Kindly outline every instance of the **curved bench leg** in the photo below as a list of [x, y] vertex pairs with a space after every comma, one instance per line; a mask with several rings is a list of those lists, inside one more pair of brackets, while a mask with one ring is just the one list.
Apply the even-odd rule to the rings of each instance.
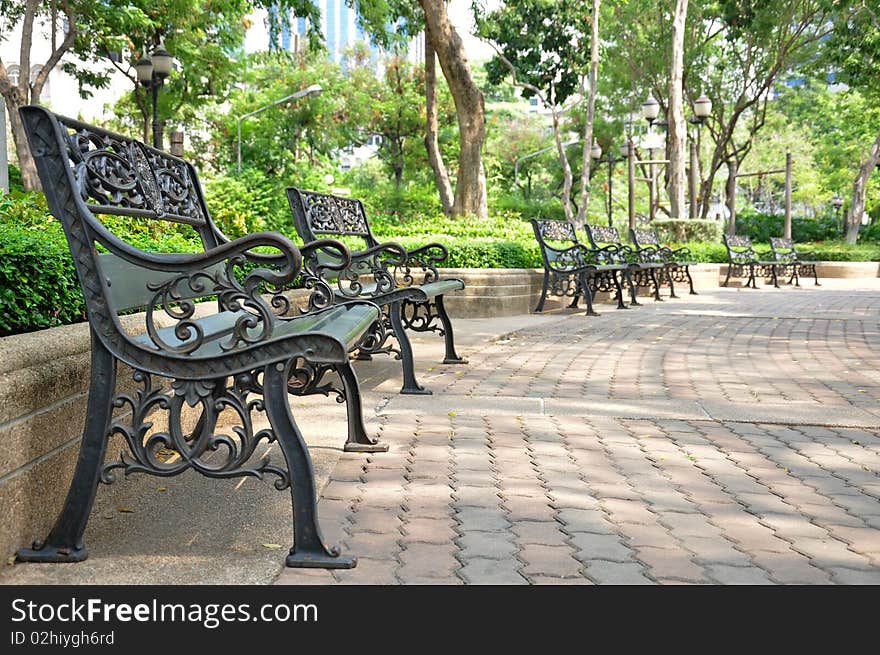
[[549, 286], [549, 273], [545, 270], [543, 281], [543, 286], [540, 299], [534, 311], [536, 313], [542, 313], [547, 295]]
[[308, 449], [293, 418], [288, 401], [287, 380], [288, 364], [277, 363], [266, 366], [264, 374], [264, 398], [266, 411], [272, 428], [287, 462], [292, 500], [294, 543], [286, 559], [286, 566], [291, 567], [320, 568], [353, 568], [358, 560], [353, 556], [341, 556], [338, 547], [330, 547], [324, 542], [318, 522], [317, 511], [317, 496], [314, 481], [314, 474]]
[[[617, 272], [612, 270], [610, 272], [613, 278], [617, 292], [617, 298], [618, 302], [617, 309], [630, 309], [623, 301], [623, 295], [622, 286], [618, 277]], [[622, 271], [630, 285], [632, 284], [628, 271]]]
[[665, 267], [664, 270], [665, 270], [668, 283], [669, 283], [670, 291], [669, 298], [679, 298], [675, 293], [673, 276], [671, 267]]
[[690, 295], [699, 295], [694, 289], [693, 281], [691, 275], [689, 271], [689, 266], [685, 266], [684, 268], [686, 276], [688, 280], [690, 291], [689, 290]]
[[454, 334], [451, 320], [445, 307], [443, 295], [438, 295], [435, 299], [435, 303], [438, 314], [444, 330], [445, 350], [445, 357], [443, 361], [444, 364], [467, 364], [468, 360], [459, 356], [456, 352], [454, 342]]
[[780, 288], [778, 283], [778, 279], [775, 265], [771, 265], [771, 277], [774, 288]]
[[721, 286], [727, 287], [730, 278], [733, 265], [732, 263], [729, 263], [727, 269], [727, 273], [724, 281]]
[[659, 283], [657, 279], [655, 269], [652, 268], [648, 270], [649, 278], [652, 284], [653, 288], [653, 292], [654, 300], [660, 302], [664, 301], [660, 295]]
[[104, 347], [95, 334], [91, 331], [91, 378], [85, 426], [74, 475], [63, 508], [54, 526], [45, 541], [35, 541], [31, 548], [20, 549], [17, 554], [17, 560], [28, 562], [77, 562], [85, 560], [88, 554], [83, 541], [83, 536], [94, 501], [104, 460], [116, 380], [116, 368], [114, 358]]
[[586, 316], [599, 316], [599, 313], [595, 312], [593, 306], [593, 296], [587, 275], [584, 274], [581, 282], [587, 307]]
[[815, 264], [814, 263], [811, 267], [814, 279], [814, 282], [815, 286], [821, 286], [821, 285], [818, 280], [817, 271]]
[[347, 452], [386, 452], [389, 448], [388, 444], [381, 443], [375, 438], [371, 438], [367, 434], [363, 419], [362, 403], [358, 381], [354, 370], [350, 362], [336, 365], [336, 370], [341, 380], [344, 389], [347, 415], [348, 437], [343, 449]]
[[391, 304], [388, 309], [388, 315], [392, 325], [392, 329], [400, 347], [403, 373], [403, 385], [400, 394], [414, 394], [429, 395], [433, 393], [418, 384], [415, 376], [412, 346], [407, 335], [401, 319], [402, 301], [398, 301]]

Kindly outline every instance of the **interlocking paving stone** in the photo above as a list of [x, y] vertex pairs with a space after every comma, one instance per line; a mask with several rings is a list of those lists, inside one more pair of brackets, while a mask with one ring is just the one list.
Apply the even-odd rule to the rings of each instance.
[[615, 562], [599, 559], [601, 560], [589, 560], [585, 561], [586, 575], [597, 584], [620, 584], [624, 585], [645, 584], [653, 584], [652, 580], [647, 576], [643, 566], [634, 562]]
[[529, 584], [517, 569], [522, 566], [512, 560], [499, 560], [476, 557], [467, 559], [458, 573], [466, 583], [471, 584], [495, 585], [500, 584]]
[[318, 510], [360, 562], [355, 571], [320, 572], [284, 570], [278, 583], [531, 584], [577, 583], [876, 584], [880, 581], [880, 332], [880, 284], [867, 288], [784, 289], [763, 294], [726, 289], [586, 320], [581, 314], [519, 318], [524, 328], [499, 341], [470, 336], [468, 327], [480, 322], [456, 319], [456, 333], [471, 363], [460, 368], [429, 364], [442, 356], [442, 340], [432, 335], [413, 335], [419, 375], [435, 392], [431, 397], [396, 395], [399, 364], [379, 358], [361, 363], [365, 407], [380, 407], [380, 437], [393, 445], [390, 453], [341, 456]]

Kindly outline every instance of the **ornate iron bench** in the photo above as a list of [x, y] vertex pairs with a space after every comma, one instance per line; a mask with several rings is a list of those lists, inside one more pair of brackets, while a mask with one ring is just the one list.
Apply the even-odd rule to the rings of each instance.
[[572, 297], [570, 308], [576, 308], [582, 294], [587, 304], [587, 315], [598, 316], [592, 306], [595, 291], [615, 292], [619, 310], [628, 308], [623, 301], [623, 293], [619, 276], [625, 276], [631, 266], [626, 263], [611, 262], [613, 248], [594, 250], [579, 242], [573, 226], [566, 221], [554, 220], [530, 219], [541, 251], [544, 268], [542, 295], [534, 312], [542, 313], [547, 296]]
[[[613, 227], [585, 224], [584, 228], [591, 244], [596, 250], [607, 250], [610, 261], [622, 264], [629, 263], [630, 265], [626, 272], [626, 278], [629, 286], [633, 304], [637, 304], [636, 299], [636, 286], [646, 286], [653, 289], [653, 296], [656, 301], [662, 301], [659, 291], [659, 283], [656, 274], [656, 270], [665, 271], [665, 264], [641, 260], [632, 248], [622, 243], [617, 229]], [[639, 258], [638, 262], [632, 261]]]
[[793, 279], [796, 286], [799, 286], [799, 278], [801, 275], [814, 277], [814, 285], [821, 286], [818, 280], [816, 266], [816, 262], [801, 259], [800, 255], [792, 239], [774, 237], [770, 239], [771, 248], [776, 262], [786, 267], [790, 267], [792, 272], [791, 278], [788, 283], [791, 284]]
[[[287, 194], [296, 229], [305, 244], [324, 236], [351, 237], [363, 241], [365, 249], [351, 252], [351, 264], [337, 274], [324, 276], [325, 284], [331, 285], [337, 302], [363, 298], [374, 302], [383, 309], [383, 320], [376, 324], [368, 339], [357, 344], [358, 359], [369, 359], [375, 354], [392, 354], [402, 361], [403, 377], [402, 394], [428, 394], [433, 393], [419, 384], [415, 376], [413, 352], [406, 330], [417, 332], [436, 332], [445, 338], [445, 364], [462, 364], [468, 361], [459, 356], [455, 349], [452, 323], [444, 305], [444, 294], [464, 289], [464, 282], [458, 278], [441, 279], [436, 266], [448, 258], [448, 249], [439, 243], [432, 243], [409, 251], [394, 242], [381, 243], [373, 236], [363, 205], [360, 200], [288, 187]], [[314, 267], [328, 263], [339, 269], [338, 255], [318, 247], [305, 255]]]
[[761, 260], [753, 247], [749, 237], [740, 235], [729, 235], [725, 234], [723, 238], [727, 251], [729, 260], [726, 278], [722, 285], [726, 287], [731, 277], [748, 277], [746, 287], [756, 289], [756, 276], [760, 275], [764, 277], [770, 276], [774, 287], [779, 288], [777, 277], [777, 262], [770, 260]]
[[656, 231], [631, 228], [630, 233], [631, 239], [635, 246], [640, 261], [659, 263], [664, 265], [666, 272], [666, 276], [670, 289], [670, 297], [676, 298], [674, 282], [687, 282], [689, 286], [689, 294], [698, 295], [694, 288], [693, 282], [689, 269], [689, 265], [694, 265], [698, 262], [682, 259], [690, 257], [690, 251], [685, 247], [674, 249], [661, 245]]
[[[75, 471], [63, 509], [47, 538], [17, 552], [19, 561], [72, 562], [87, 558], [83, 537], [99, 482], [112, 483], [118, 472], [174, 476], [191, 469], [212, 478], [273, 476], [275, 489], [291, 491], [294, 543], [285, 561], [291, 567], [349, 568], [357, 561], [324, 542], [318, 523], [314, 475], [308, 449], [291, 411], [288, 395], [327, 392], [320, 380], [329, 369], [339, 371], [350, 408], [360, 404], [357, 382], [347, 356], [380, 317], [380, 309], [368, 301], [326, 306], [326, 290], [315, 289], [308, 312], [289, 314], [290, 303], [278, 292], [300, 274], [311, 280], [322, 271], [304, 271], [302, 252], [280, 233], [257, 232], [230, 242], [224, 239], [208, 213], [195, 169], [187, 162], [123, 136], [31, 106], [20, 110], [51, 213], [63, 224], [85, 300], [91, 337], [91, 375], [86, 422]], [[204, 252], [163, 254], [138, 249], [116, 235], [108, 225], [128, 221], [170, 221], [190, 226], [201, 239]], [[134, 394], [117, 389], [117, 364], [133, 368]], [[124, 445], [118, 460], [104, 461], [109, 438], [120, 437]], [[141, 330], [119, 319], [120, 313], [143, 307]], [[348, 263], [346, 246], [326, 240], [320, 246], [334, 249], [342, 263]], [[278, 441], [286, 466], [269, 459], [268, 445]], [[188, 410], [199, 416], [190, 431], [181, 419]], [[217, 427], [221, 415], [234, 418], [232, 427]], [[259, 429], [254, 420], [265, 413], [269, 427]], [[270, 249], [272, 253], [256, 254], [254, 248]], [[217, 304], [194, 301], [214, 298]], [[116, 216], [102, 223], [102, 215]]]

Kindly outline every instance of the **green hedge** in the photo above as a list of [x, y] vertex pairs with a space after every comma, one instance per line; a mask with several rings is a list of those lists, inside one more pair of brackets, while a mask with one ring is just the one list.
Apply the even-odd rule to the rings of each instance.
[[84, 302], [66, 240], [56, 232], [49, 232], [0, 223], [0, 336], [32, 331], [84, 320]]
[[721, 238], [723, 227], [721, 221], [697, 219], [681, 219], [672, 218], [668, 219], [655, 219], [650, 225], [656, 230], [661, 241], [688, 242], [718, 242]]
[[[736, 221], [736, 230], [738, 234], [749, 236], [753, 242], [760, 242], [769, 243], [770, 237], [781, 237], [784, 233], [784, 215], [776, 214], [756, 213], [744, 211], [737, 214]], [[810, 218], [799, 216], [792, 216], [792, 238], [797, 242], [825, 241], [842, 237], [838, 219], [828, 216], [824, 217]]]

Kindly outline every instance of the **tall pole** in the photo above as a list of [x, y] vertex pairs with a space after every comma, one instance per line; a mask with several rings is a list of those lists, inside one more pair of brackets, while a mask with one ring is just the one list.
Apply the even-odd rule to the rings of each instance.
[[649, 185], [649, 219], [652, 223], [655, 218], [655, 207], [656, 185], [656, 171], [654, 162], [653, 147], [649, 151], [650, 162], [649, 167], [649, 176], [650, 180]]
[[162, 83], [161, 80], [154, 75], [151, 82], [152, 102], [152, 121], [153, 147], [161, 150], [163, 146], [162, 143], [163, 138], [162, 127], [158, 119], [157, 107], [158, 101], [158, 90]]
[[6, 123], [5, 108], [5, 102], [0, 98], [0, 190], [9, 191], [8, 165], [7, 150]]
[[612, 216], [612, 201], [613, 197], [612, 190], [612, 185], [613, 165], [614, 161], [613, 157], [609, 154], [608, 162], [609, 166], [608, 175], [608, 199], [607, 218], [609, 227], [613, 227]]
[[693, 219], [697, 217], [697, 199], [698, 177], [699, 173], [698, 168], [698, 154], [696, 141], [692, 139], [690, 145], [690, 165], [689, 188], [690, 207], [689, 214], [689, 218]]
[[634, 149], [632, 141], [629, 139], [627, 143], [628, 155], [627, 159], [628, 163], [628, 221], [630, 229], [634, 229], [636, 224], [635, 215], [635, 174]]
[[729, 171], [726, 190], [729, 215], [728, 229], [727, 232], [730, 235], [736, 235], [736, 181], [738, 166], [736, 159], [731, 159], [728, 163], [728, 169]]
[[792, 205], [792, 156], [790, 151], [786, 151], [785, 179], [785, 206], [784, 237], [791, 240], [792, 228], [792, 215], [791, 211]]

